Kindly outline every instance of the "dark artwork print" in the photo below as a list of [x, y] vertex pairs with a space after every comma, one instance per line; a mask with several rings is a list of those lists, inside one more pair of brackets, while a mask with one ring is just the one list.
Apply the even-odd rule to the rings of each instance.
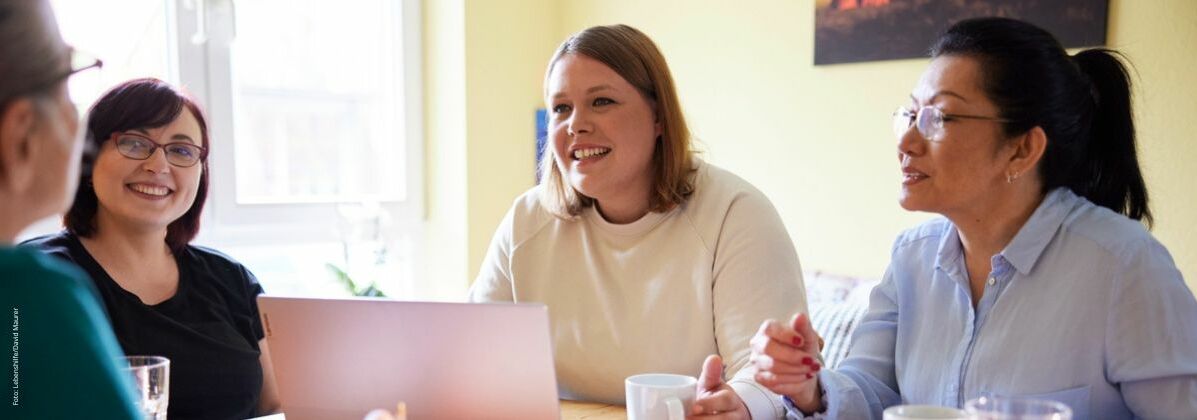
[[925, 57], [932, 41], [953, 23], [972, 17], [995, 16], [1015, 18], [1027, 21], [1048, 30], [1067, 48], [1105, 45], [1109, 0], [815, 0], [815, 65]]

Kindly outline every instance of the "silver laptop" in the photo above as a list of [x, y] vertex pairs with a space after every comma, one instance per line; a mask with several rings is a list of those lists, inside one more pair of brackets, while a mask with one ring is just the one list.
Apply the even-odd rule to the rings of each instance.
[[539, 304], [484, 304], [409, 302], [371, 299], [322, 299], [258, 296], [258, 302], [284, 413], [288, 420], [323, 419], [361, 420], [372, 409], [395, 411], [398, 402], [405, 402], [409, 419], [556, 419], [560, 417], [546, 306]]

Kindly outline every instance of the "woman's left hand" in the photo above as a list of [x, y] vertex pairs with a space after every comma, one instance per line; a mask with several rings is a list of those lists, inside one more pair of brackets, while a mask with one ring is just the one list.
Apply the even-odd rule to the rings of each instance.
[[751, 418], [749, 411], [743, 402], [733, 389], [723, 381], [722, 372], [723, 368], [721, 356], [711, 355], [705, 360], [701, 374], [698, 380], [698, 386], [695, 403], [688, 418], [692, 419], [715, 420], [746, 420]]

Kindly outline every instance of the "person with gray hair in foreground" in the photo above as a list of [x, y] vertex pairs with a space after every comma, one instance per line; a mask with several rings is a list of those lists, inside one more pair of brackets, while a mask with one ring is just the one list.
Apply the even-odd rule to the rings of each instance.
[[12, 247], [17, 235], [35, 221], [66, 211], [77, 186], [82, 150], [77, 111], [68, 96], [66, 80], [74, 73], [101, 64], [96, 60], [85, 60], [64, 43], [47, 0], [0, 0], [0, 309], [6, 314], [4, 339], [0, 340], [0, 347], [6, 350], [4, 379], [9, 392], [0, 408], [0, 418], [61, 418], [80, 417], [112, 419], [140, 419], [130, 378], [119, 367], [120, 349], [92, 287], [81, 271], [36, 251]]

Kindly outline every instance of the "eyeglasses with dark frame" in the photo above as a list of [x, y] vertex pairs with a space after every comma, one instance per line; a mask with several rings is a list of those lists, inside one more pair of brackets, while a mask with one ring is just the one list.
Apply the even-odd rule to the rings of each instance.
[[921, 108], [916, 112], [900, 106], [893, 114], [893, 128], [895, 136], [900, 139], [912, 126], [916, 127], [921, 136], [930, 141], [937, 142], [942, 140], [944, 133], [944, 123], [958, 119], [968, 119], [1007, 123], [1013, 122], [1011, 120], [995, 117], [959, 114], [952, 114], [944, 113], [939, 107], [929, 105]]
[[137, 160], [147, 160], [155, 153], [158, 148], [163, 148], [168, 163], [177, 167], [190, 167], [207, 158], [207, 149], [188, 142], [174, 142], [163, 144], [159, 144], [145, 135], [129, 132], [119, 132], [113, 134], [111, 138], [118, 152], [127, 158]]

